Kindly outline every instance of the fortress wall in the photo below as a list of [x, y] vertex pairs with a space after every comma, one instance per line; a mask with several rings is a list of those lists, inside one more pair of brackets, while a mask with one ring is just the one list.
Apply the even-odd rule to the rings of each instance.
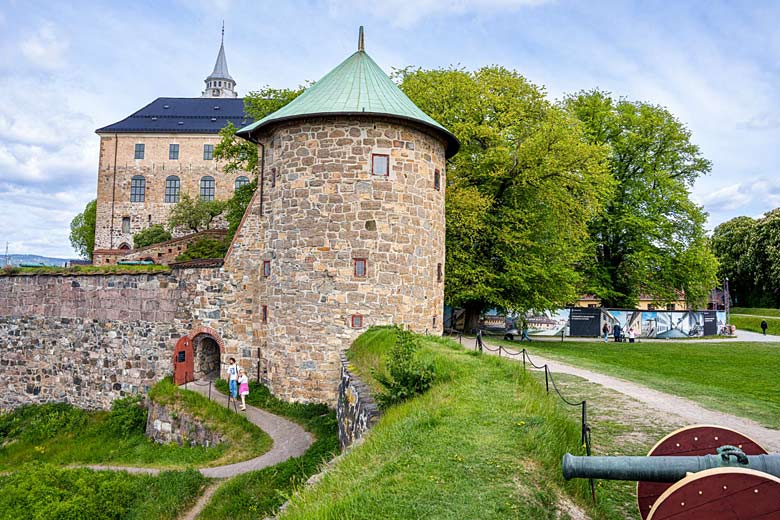
[[[0, 396], [0, 408], [11, 408], [25, 404], [52, 401], [67, 401], [86, 408], [108, 408], [112, 400], [123, 395], [144, 391], [172, 371], [173, 346], [178, 339], [199, 327], [211, 327], [233, 345], [237, 341], [225, 309], [233, 290], [225, 286], [220, 269], [198, 269], [178, 269], [170, 273], [126, 275], [45, 275], [0, 277], [0, 385], [4, 390]], [[227, 347], [222, 358], [231, 354], [241, 357], [236, 347], [231, 351]], [[253, 361], [242, 358], [243, 365], [250, 367]]]
[[[323, 401], [334, 406], [341, 373], [339, 353], [371, 324], [403, 323], [417, 332], [441, 333], [444, 282], [437, 277], [437, 264], [444, 266], [444, 218], [445, 162], [443, 142], [426, 132], [396, 121], [352, 117], [339, 119], [313, 119], [276, 126], [262, 141], [266, 152], [264, 218], [267, 222], [263, 235], [245, 234], [236, 240], [245, 248], [254, 242], [264, 257], [271, 260], [271, 276], [263, 280], [259, 255], [250, 276], [260, 277], [257, 306], [268, 305], [264, 355], [268, 368], [267, 381], [272, 391], [284, 400]], [[372, 174], [371, 154], [387, 154], [391, 160], [387, 177]], [[368, 264], [366, 277], [356, 277], [354, 271], [354, 258], [365, 258]], [[441, 189], [434, 189], [434, 170], [441, 172]], [[352, 328], [352, 315], [362, 316], [362, 325]]]

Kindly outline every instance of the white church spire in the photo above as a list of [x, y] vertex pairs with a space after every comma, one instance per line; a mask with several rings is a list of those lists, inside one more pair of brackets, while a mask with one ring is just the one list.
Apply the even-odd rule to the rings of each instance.
[[212, 73], [205, 79], [206, 89], [202, 92], [202, 97], [219, 98], [234, 98], [238, 97], [235, 88], [236, 83], [230, 75], [228, 69], [224, 46], [224, 20], [222, 26], [222, 39], [218, 55]]

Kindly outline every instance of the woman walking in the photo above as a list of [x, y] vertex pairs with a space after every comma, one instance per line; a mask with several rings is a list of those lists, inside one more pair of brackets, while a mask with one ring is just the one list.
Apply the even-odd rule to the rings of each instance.
[[246, 409], [245, 397], [249, 394], [248, 378], [245, 370], [241, 368], [240, 373], [238, 380], [238, 392], [241, 398], [242, 404], [240, 408], [244, 412]]

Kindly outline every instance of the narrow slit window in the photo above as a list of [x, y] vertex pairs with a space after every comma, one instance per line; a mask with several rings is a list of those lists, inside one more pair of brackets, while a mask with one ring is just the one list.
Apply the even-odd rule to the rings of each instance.
[[141, 176], [133, 176], [131, 179], [131, 185], [130, 202], [145, 202], [145, 177]]
[[276, 186], [276, 172], [277, 172], [276, 168], [271, 168], [271, 186], [272, 188]]
[[265, 277], [269, 277], [271, 273], [271, 261], [266, 259], [263, 263], [263, 276]]
[[440, 191], [441, 189], [441, 177], [439, 169], [435, 169], [434, 174], [434, 186], [435, 190]]
[[438, 263], [437, 266], [437, 280], [438, 282], [442, 282], [443, 280], [443, 268], [442, 263]]
[[178, 160], [179, 158], [179, 144], [169, 144], [169, 160]]
[[380, 176], [389, 176], [389, 155], [383, 154], [372, 154], [372, 174]]
[[351, 327], [354, 328], [362, 328], [363, 326], [363, 319], [362, 315], [358, 314], [353, 314], [351, 317]]
[[367, 277], [367, 259], [363, 258], [354, 258], [354, 277]]
[[134, 159], [144, 159], [145, 148], [145, 144], [141, 143], [137, 143], [136, 145], [135, 143], [134, 155]]
[[262, 305], [261, 309], [262, 311], [262, 323], [267, 323], [268, 317], [268, 310], [267, 305]]

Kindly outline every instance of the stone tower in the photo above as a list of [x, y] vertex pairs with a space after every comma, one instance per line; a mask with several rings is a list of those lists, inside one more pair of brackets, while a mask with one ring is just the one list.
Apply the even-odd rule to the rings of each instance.
[[244, 293], [237, 296], [233, 316], [253, 316], [246, 332], [259, 349], [260, 373], [275, 394], [289, 400], [335, 402], [340, 370], [339, 352], [349, 347], [353, 339], [371, 325], [402, 324], [419, 333], [441, 334], [442, 326], [445, 247], [445, 160], [457, 152], [459, 144], [455, 136], [419, 109], [364, 51], [362, 27], [357, 51], [284, 108], [240, 130], [237, 134], [259, 145], [260, 162], [259, 185], [226, 258], [225, 269]]
[[230, 75], [228, 71], [227, 63], [224, 48], [224, 24], [223, 22], [221, 44], [213, 71], [205, 80], [206, 88], [202, 93], [201, 97], [216, 98], [234, 98], [238, 97], [235, 87], [236, 83]]

